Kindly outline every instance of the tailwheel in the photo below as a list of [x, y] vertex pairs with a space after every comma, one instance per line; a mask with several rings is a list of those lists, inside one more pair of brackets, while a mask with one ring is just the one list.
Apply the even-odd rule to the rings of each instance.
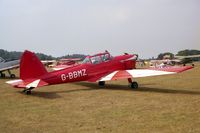
[[30, 95], [32, 91], [31, 90], [35, 88], [33, 87], [25, 89], [22, 91], [22, 92], [28, 95]]
[[100, 87], [104, 87], [105, 85], [105, 81], [99, 81], [98, 83]]
[[31, 90], [27, 90], [26, 93], [28, 95], [32, 94], [31, 93]]
[[24, 89], [22, 92], [28, 95], [30, 95], [31, 94], [31, 90], [28, 89]]

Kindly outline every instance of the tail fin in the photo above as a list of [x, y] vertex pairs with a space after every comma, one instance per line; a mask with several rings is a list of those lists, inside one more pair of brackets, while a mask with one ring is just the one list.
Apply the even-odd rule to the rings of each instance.
[[35, 54], [31, 52], [26, 50], [23, 54], [21, 58], [20, 65], [20, 77], [23, 81], [24, 80], [32, 78], [37, 78], [43, 75], [48, 73], [44, 66]]

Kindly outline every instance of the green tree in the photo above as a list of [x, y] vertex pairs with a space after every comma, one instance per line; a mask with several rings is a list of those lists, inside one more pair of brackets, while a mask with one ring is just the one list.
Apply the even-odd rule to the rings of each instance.
[[174, 54], [169, 52], [164, 52], [166, 53], [160, 53], [157, 58], [158, 60], [162, 60], [165, 56], [169, 56], [169, 59], [173, 59], [174, 58]]
[[191, 50], [188, 49], [180, 51], [175, 55], [179, 56], [183, 56], [196, 55], [200, 54], [200, 51], [198, 50]]

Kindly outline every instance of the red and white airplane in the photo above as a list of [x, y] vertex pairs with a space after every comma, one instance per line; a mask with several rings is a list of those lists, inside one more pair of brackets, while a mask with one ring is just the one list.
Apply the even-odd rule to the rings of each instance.
[[7, 81], [7, 83], [17, 88], [24, 88], [23, 92], [27, 94], [31, 94], [31, 90], [35, 88], [49, 85], [65, 83], [82, 81], [97, 82], [101, 86], [105, 86], [105, 81], [121, 79], [128, 79], [128, 83], [130, 84], [131, 88], [138, 88], [138, 83], [132, 81], [132, 77], [133, 78], [162, 75], [179, 73], [180, 72], [193, 68], [192, 66], [179, 66], [160, 68], [140, 69], [136, 69], [135, 65], [137, 59], [137, 55], [127, 54], [122, 55], [114, 57], [111, 56], [109, 52], [100, 53], [95, 55], [86, 57], [81, 64], [68, 68], [56, 71], [48, 72], [47, 71], [44, 66], [34, 53], [29, 51], [25, 51], [21, 57], [20, 66], [20, 80], [15, 80]]

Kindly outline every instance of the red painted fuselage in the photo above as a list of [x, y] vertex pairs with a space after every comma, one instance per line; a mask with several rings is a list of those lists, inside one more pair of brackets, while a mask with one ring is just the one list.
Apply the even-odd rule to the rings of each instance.
[[[57, 71], [54, 71], [41, 76], [40, 79], [48, 83], [49, 84], [56, 84], [72, 82], [85, 81], [89, 81], [94, 82], [98, 80], [102, 77], [116, 70], [124, 70], [131, 69], [135, 68], [135, 60], [133, 60], [135, 55], [120, 55], [122, 56], [117, 56], [113, 58], [109, 58], [109, 60], [107, 61], [102, 61], [99, 63], [93, 64], [91, 61], [86, 63], [81, 64], [76, 66], [61, 70]], [[94, 55], [101, 57], [102, 54], [98, 54], [100, 55]], [[88, 59], [91, 59], [91, 57], [88, 57]]]

